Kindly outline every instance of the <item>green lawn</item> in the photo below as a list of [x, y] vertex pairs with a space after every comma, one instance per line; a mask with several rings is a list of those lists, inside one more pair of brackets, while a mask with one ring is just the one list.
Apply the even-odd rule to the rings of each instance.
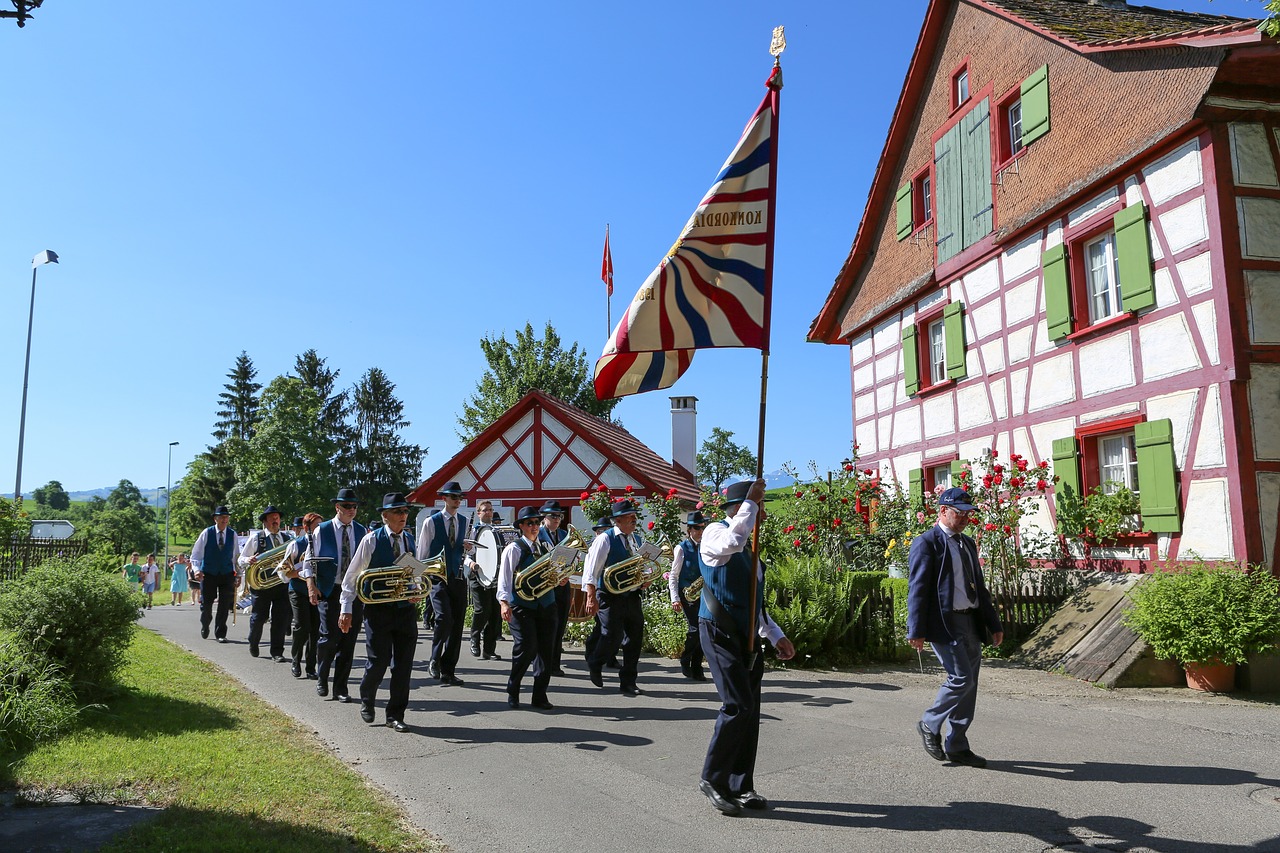
[[444, 846], [412, 827], [394, 802], [322, 747], [309, 730], [260, 700], [215, 667], [142, 628], [136, 632], [119, 692], [106, 709], [86, 709], [75, 732], [19, 756], [0, 756], [0, 785], [36, 792], [51, 789], [71, 791], [89, 800], [135, 802], [166, 807], [157, 818], [117, 838], [105, 851], [205, 851], [227, 853], [270, 850], [285, 852], [442, 850]]

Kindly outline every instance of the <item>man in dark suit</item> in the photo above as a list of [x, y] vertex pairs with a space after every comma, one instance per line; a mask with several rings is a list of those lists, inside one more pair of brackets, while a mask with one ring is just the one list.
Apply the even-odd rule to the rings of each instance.
[[[975, 711], [982, 645], [988, 637], [993, 646], [1003, 641], [1003, 629], [983, 579], [975, 541], [962, 533], [974, 508], [969, 494], [961, 488], [949, 488], [940, 495], [938, 523], [914, 539], [910, 549], [907, 629], [908, 643], [919, 652], [927, 641], [948, 675], [931, 706], [917, 725], [925, 750], [933, 759], [976, 767], [986, 767], [986, 760], [971, 751], [967, 735]], [[949, 727], [944, 745], [941, 731], [945, 723]]]

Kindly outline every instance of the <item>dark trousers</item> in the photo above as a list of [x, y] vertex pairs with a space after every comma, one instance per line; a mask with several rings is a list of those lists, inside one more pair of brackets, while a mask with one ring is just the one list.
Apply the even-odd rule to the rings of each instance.
[[365, 605], [363, 622], [365, 633], [366, 661], [364, 674], [360, 683], [360, 696], [363, 704], [372, 707], [378, 689], [389, 666], [391, 671], [389, 696], [386, 708], [386, 719], [403, 720], [408, 703], [413, 662], [418, 636], [418, 623], [416, 610], [412, 605], [392, 604]]
[[564, 639], [566, 634], [569, 614], [573, 595], [573, 591], [570, 585], [566, 584], [555, 588], [555, 629], [550, 651], [549, 664], [552, 672], [560, 670]]
[[491, 656], [495, 653], [497, 641], [501, 634], [501, 609], [497, 597], [496, 587], [486, 588], [475, 574], [470, 574], [467, 581], [472, 610], [472, 624], [470, 632], [470, 643], [473, 649], [481, 649], [483, 654]]
[[248, 637], [251, 648], [256, 648], [261, 640], [264, 628], [264, 622], [269, 621], [270, 625], [269, 638], [269, 654], [274, 657], [283, 657], [285, 638], [291, 623], [291, 617], [287, 585], [279, 584], [264, 590], [253, 591]]
[[699, 617], [700, 604], [696, 602], [691, 603], [682, 599], [680, 603], [687, 622], [687, 631], [681, 659], [682, 671], [700, 670], [704, 659], [700, 638]]
[[354, 652], [365, 605], [357, 598], [353, 603], [351, 630], [344, 635], [338, 625], [341, 609], [340, 602], [341, 586], [335, 585], [329, 596], [320, 598], [318, 605], [319, 638], [317, 645], [317, 674], [320, 682], [329, 684], [332, 669], [333, 695], [348, 695], [348, 681], [354, 658]]
[[552, 672], [549, 659], [556, 629], [556, 615], [554, 606], [538, 608], [517, 604], [512, 609], [513, 614], [511, 624], [513, 638], [512, 665], [507, 688], [509, 698], [518, 699], [522, 679], [532, 663], [533, 680], [533, 701], [545, 700]]
[[453, 676], [459, 655], [463, 630], [467, 592], [465, 581], [461, 578], [450, 578], [446, 581], [434, 580], [430, 594], [431, 605], [435, 615], [435, 623], [431, 659], [438, 664], [442, 675]]
[[316, 670], [317, 646], [320, 631], [318, 606], [310, 604], [309, 595], [305, 587], [300, 591], [290, 587], [288, 592], [292, 613], [292, 636], [291, 655], [294, 666], [302, 666], [305, 658], [305, 672], [313, 675]]
[[605, 662], [612, 659], [621, 647], [622, 657], [620, 672], [620, 683], [623, 687], [635, 685], [644, 627], [643, 612], [640, 594], [636, 591], [613, 596], [602, 590], [597, 590], [599, 608], [600, 638], [594, 645], [588, 663], [592, 670], [602, 669]]
[[939, 690], [932, 706], [924, 712], [922, 720], [931, 731], [941, 735], [944, 724], [949, 728], [945, 734], [944, 751], [951, 753], [962, 752], [970, 748], [967, 733], [975, 715], [978, 683], [982, 659], [979, 621], [981, 616], [976, 612], [970, 613], [945, 613], [946, 628], [955, 639], [952, 643], [931, 643], [933, 650], [948, 676]]
[[753, 668], [748, 670], [743, 647], [739, 639], [724, 632], [711, 620], [701, 619], [700, 624], [701, 644], [722, 704], [715, 725], [704, 763], [702, 778], [723, 794], [738, 795], [754, 789], [753, 775], [759, 737], [761, 684], [763, 671], [763, 654], [756, 654]]
[[[225, 638], [227, 633], [227, 615], [234, 603], [235, 589], [235, 576], [229, 573], [222, 575], [213, 575], [205, 574], [203, 578], [200, 617], [201, 629], [208, 629], [212, 620], [214, 624], [214, 635], [218, 638]], [[215, 600], [217, 605], [215, 618], [212, 613]]]

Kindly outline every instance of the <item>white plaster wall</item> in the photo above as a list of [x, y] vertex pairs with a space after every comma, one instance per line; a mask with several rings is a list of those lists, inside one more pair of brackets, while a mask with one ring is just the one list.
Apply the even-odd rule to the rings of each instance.
[[1053, 440], [1073, 436], [1076, 425], [1074, 418], [1063, 418], [1031, 424], [1030, 430], [1035, 446], [1034, 458], [1037, 462], [1044, 460], [1049, 461], [1051, 470], [1053, 465], [1052, 456]]
[[1245, 270], [1245, 278], [1251, 342], [1261, 344], [1280, 344], [1280, 272], [1271, 271]]
[[1234, 559], [1233, 527], [1231, 523], [1228, 481], [1224, 478], [1191, 481], [1189, 486], [1186, 507], [1182, 520], [1183, 528], [1179, 552], [1181, 558], [1187, 558], [1195, 554], [1206, 559]]
[[981, 476], [984, 472], [976, 465], [976, 461], [984, 454], [986, 450], [993, 447], [995, 443], [995, 435], [988, 435], [960, 443], [958, 450], [958, 458], [963, 461], [967, 460], [975, 463], [973, 470], [976, 476]]
[[1139, 326], [1139, 343], [1144, 381], [1173, 375], [1198, 368], [1202, 366], [1193, 344], [1186, 316], [1180, 313]]
[[1006, 381], [1003, 377], [999, 379], [991, 380], [989, 384], [991, 398], [994, 408], [994, 416], [997, 421], [1004, 421], [1008, 416], [1008, 404], [1006, 388]]
[[956, 390], [956, 402], [958, 414], [959, 431], [963, 431], [991, 423], [993, 419], [985, 384], [977, 383], [967, 383]]
[[905, 386], [905, 377], [901, 377], [894, 383], [895, 395], [895, 405], [902, 405], [908, 402], [910, 398], [907, 396]]
[[[1184, 204], [1160, 214], [1159, 219], [1170, 252], [1175, 254], [1207, 239], [1208, 235], [1207, 216], [1204, 199], [1201, 195]], [[1155, 240], [1152, 245], [1159, 245]]]
[[1153, 261], [1158, 261], [1164, 258], [1163, 249], [1159, 239], [1159, 235], [1156, 232], [1155, 221], [1148, 221], [1148, 230], [1149, 242], [1151, 249]]
[[1118, 188], [1112, 187], [1072, 211], [1068, 215], [1068, 227], [1075, 227], [1114, 203], [1120, 198]]
[[922, 313], [932, 307], [946, 300], [948, 296], [946, 289], [938, 289], [925, 296], [916, 303], [916, 310], [917, 314]]
[[606, 460], [604, 455], [598, 451], [579, 436], [575, 437], [569, 448], [573, 455], [592, 470], [599, 470]]
[[1020, 427], [1013, 430], [1013, 443], [1012, 447], [1013, 451], [1031, 460], [1031, 464], [1035, 464], [1039, 460], [1035, 453], [1035, 449], [1032, 443], [1029, 431], [1025, 427]]
[[1192, 313], [1210, 364], [1215, 365], [1219, 364], [1220, 360], [1216, 320], [1216, 304], [1211, 300], [1197, 304], [1192, 307]]
[[544, 473], [543, 484], [546, 489], [568, 489], [581, 488], [584, 483], [589, 483], [592, 478], [590, 473], [579, 466], [573, 458], [567, 455], [561, 457], [549, 472]]
[[1027, 367], [1010, 372], [1010, 404], [1012, 417], [1020, 417], [1025, 413], [1026, 393], [1029, 371]]
[[1131, 332], [1125, 330], [1084, 345], [1079, 348], [1081, 385], [1081, 394], [1085, 397], [1094, 396], [1120, 388], [1132, 386], [1135, 382]]
[[1179, 299], [1173, 284], [1172, 276], [1167, 267], [1162, 267], [1154, 271], [1154, 280], [1156, 304], [1156, 308], [1165, 308], [1176, 304]]
[[1237, 203], [1240, 222], [1242, 254], [1247, 258], [1280, 259], [1280, 199], [1268, 198], [1238, 198]]
[[1005, 297], [1006, 324], [1011, 327], [1017, 324], [1030, 319], [1035, 315], [1038, 295], [1041, 288], [1039, 277], [1035, 277], [1006, 291]]
[[1280, 365], [1260, 364], [1254, 363], [1251, 367], [1251, 377], [1249, 385], [1250, 414], [1254, 437], [1255, 457], [1260, 460], [1280, 460]]
[[1028, 411], [1032, 412], [1041, 411], [1052, 406], [1065, 404], [1076, 400], [1076, 393], [1071, 352], [1039, 361], [1034, 366], [1030, 384], [1030, 392], [1028, 402]]
[[1027, 511], [1022, 518], [1021, 528], [1025, 535], [1041, 530], [1044, 534], [1052, 533], [1054, 529], [1054, 523], [1048, 505], [1048, 500], [1043, 497], [1035, 497], [1030, 499]]
[[894, 457], [892, 461], [892, 471], [891, 475], [902, 487], [906, 488], [911, 470], [921, 467], [922, 457], [919, 452], [913, 452]]
[[919, 407], [911, 406], [897, 411], [894, 418], [892, 447], [897, 448], [919, 442], [922, 436], [921, 429], [921, 415]]
[[856, 394], [872, 387], [875, 382], [874, 366], [871, 362], [853, 370], [852, 379], [853, 389]]
[[[519, 465], [515, 457], [510, 457], [500, 465], [498, 469], [487, 480], [489, 487], [498, 490], [523, 490], [532, 488], [532, 480]], [[518, 453], [520, 457], [528, 459], [528, 447], [522, 447]], [[611, 465], [609, 472], [616, 471], [621, 476], [620, 470]], [[607, 481], [613, 483], [619, 481], [613, 478]], [[625, 481], [625, 475], [621, 475]]]
[[1047, 327], [1047, 320], [1042, 319], [1035, 324], [1033, 338], [1034, 350], [1037, 355], [1054, 350], [1056, 347], [1055, 343], [1049, 339]]
[[1259, 523], [1264, 551], [1264, 564], [1274, 569], [1275, 561], [1274, 547], [1277, 518], [1280, 513], [1280, 473], [1268, 472], [1259, 472], [1257, 476], [1259, 499]]
[[999, 339], [980, 346], [982, 361], [985, 367], [985, 371], [988, 375], [1002, 371], [1004, 367], [1004, 341]]
[[888, 411], [893, 407], [895, 394], [895, 385], [891, 383], [890, 384], [882, 385], [875, 389], [875, 405], [877, 411]]
[[1277, 174], [1268, 143], [1265, 126], [1260, 123], [1245, 123], [1237, 122], [1229, 124], [1233, 171], [1236, 184], [1244, 186], [1278, 187]]
[[881, 355], [901, 345], [901, 325], [898, 317], [893, 317], [873, 327], [873, 343], [875, 354]]
[[1041, 263], [1041, 242], [1044, 232], [1037, 231], [1008, 249], [1002, 256], [1002, 268], [1005, 281], [1012, 281], [1038, 268]]
[[483, 473], [489, 470], [505, 452], [507, 446], [498, 440], [481, 449], [471, 461], [471, 467], [476, 471]]
[[997, 257], [991, 260], [967, 274], [964, 278], [964, 289], [966, 302], [976, 302], [987, 296], [996, 292], [1000, 284], [1000, 275]]
[[1147, 403], [1147, 420], [1152, 421], [1167, 418], [1171, 419], [1173, 444], [1176, 465], [1179, 471], [1185, 470], [1191, 426], [1199, 398], [1199, 389], [1190, 389], [1150, 398]]
[[888, 450], [892, 445], [892, 431], [893, 415], [886, 415], [878, 418], [876, 422], [877, 430], [877, 443], [882, 452]]
[[970, 338], [970, 342], [983, 340], [1002, 331], [1001, 312], [1001, 300], [995, 299], [986, 302], [981, 305], [966, 312], [971, 320], [974, 336]]
[[1212, 288], [1211, 253], [1207, 251], [1176, 264], [1178, 275], [1185, 293], [1189, 296], [1208, 291]]
[[1129, 414], [1140, 410], [1140, 402], [1133, 402], [1102, 409], [1090, 410], [1081, 414], [1079, 418], [1081, 425], [1085, 424], [1112, 419], [1122, 415]]
[[[966, 349], [965, 357], [966, 361], [966, 376], [971, 377], [979, 377], [983, 375], [982, 366], [978, 356], [978, 350], [971, 346]], [[972, 341], [972, 335], [968, 338]]]
[[1125, 178], [1125, 202], [1126, 206], [1130, 206], [1144, 200], [1143, 199], [1140, 182], [1137, 176], [1130, 176]]
[[862, 333], [853, 339], [850, 345], [850, 358], [852, 364], [860, 363], [870, 358], [874, 353], [874, 348], [872, 338], [872, 332], [869, 330]]
[[1027, 326], [1007, 332], [1009, 363], [1014, 364], [1028, 360], [1030, 356], [1032, 336], [1035, 328], [1034, 326]]
[[854, 440], [859, 446], [859, 452], [864, 456], [871, 456], [878, 452], [879, 446], [875, 419], [869, 419], [855, 424], [854, 435]]
[[926, 397], [922, 404], [924, 424], [924, 434], [927, 439], [952, 434], [956, 431], [956, 416], [955, 395], [951, 390]]
[[875, 394], [873, 391], [854, 397], [854, 411], [855, 417], [866, 417], [870, 415], [874, 415], [878, 410], [875, 399]]
[[1171, 198], [1202, 183], [1202, 171], [1198, 140], [1193, 140], [1156, 161], [1143, 170], [1144, 178], [1153, 203], [1158, 205]]
[[902, 353], [900, 343], [898, 349], [880, 358], [875, 361], [875, 381], [879, 383], [896, 377], [901, 371], [901, 357]]
[[1207, 390], [1205, 401], [1200, 417], [1200, 424], [1195, 455], [1194, 468], [1199, 469], [1222, 467], [1226, 460], [1226, 453], [1220, 392], [1220, 385], [1210, 385]]
[[1043, 251], [1047, 251], [1063, 243], [1063, 227], [1061, 221], [1056, 221], [1049, 225], [1046, 233]]

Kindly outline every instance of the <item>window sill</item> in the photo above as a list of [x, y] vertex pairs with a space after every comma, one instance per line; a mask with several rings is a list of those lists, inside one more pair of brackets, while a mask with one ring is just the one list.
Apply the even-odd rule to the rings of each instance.
[[931, 218], [915, 226], [908, 238], [914, 238], [924, 233], [929, 227], [934, 225], [934, 219]]
[[957, 380], [949, 378], [948, 379], [920, 388], [915, 395], [918, 398], [924, 398], [940, 392], [955, 385]]
[[1013, 165], [1014, 163], [1025, 155], [1028, 149], [1025, 144], [1018, 152], [996, 164], [994, 172], [998, 174], [1007, 168]]
[[1129, 322], [1138, 316], [1136, 311], [1128, 311], [1110, 317], [1086, 327], [1073, 331], [1062, 339], [1072, 341], [1102, 333]]

